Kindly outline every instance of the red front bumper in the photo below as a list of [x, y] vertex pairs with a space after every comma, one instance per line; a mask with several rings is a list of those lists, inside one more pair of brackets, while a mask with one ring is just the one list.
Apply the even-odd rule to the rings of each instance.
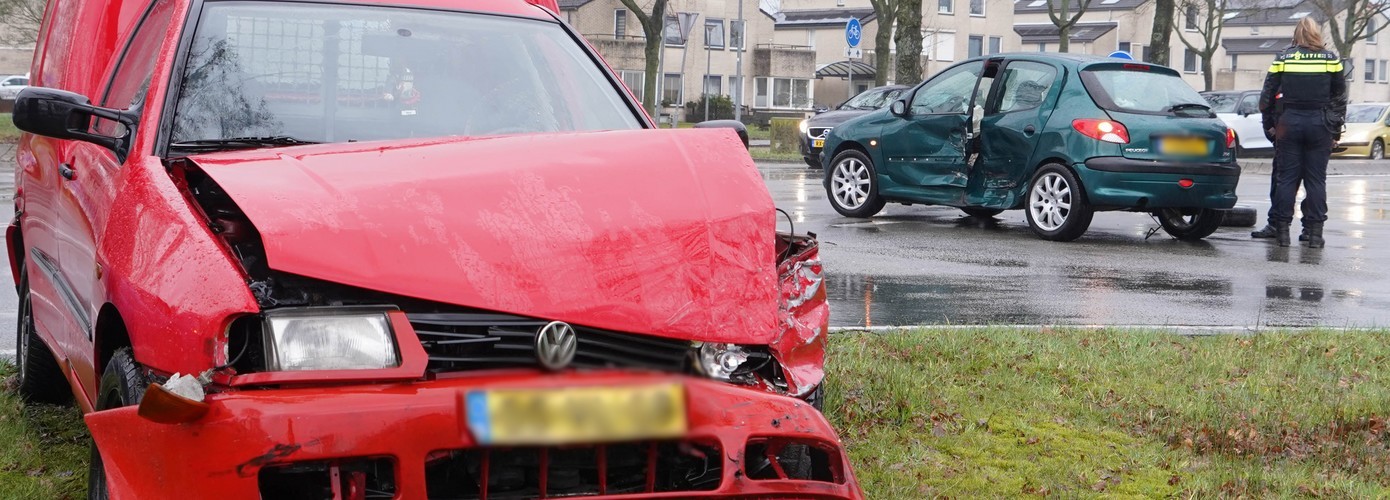
[[[398, 498], [426, 498], [426, 457], [437, 451], [478, 447], [466, 425], [464, 396], [469, 389], [636, 384], [671, 381], [671, 376], [609, 372], [536, 376], [532, 371], [412, 383], [249, 391], [209, 396], [211, 411], [197, 423], [173, 425], [159, 424], [140, 418], [133, 407], [92, 413], [85, 417], [100, 450], [114, 498], [259, 498], [258, 473], [266, 465], [358, 457], [393, 457]], [[689, 438], [718, 443], [722, 451], [722, 478], [717, 489], [640, 496], [674, 498], [744, 496], [771, 498], [859, 498], [863, 497], [834, 431], [821, 414], [800, 400], [690, 377], [677, 377], [687, 390]], [[834, 444], [835, 460], [843, 464], [842, 482], [750, 479], [743, 469], [745, 446], [751, 437], [814, 440]]]

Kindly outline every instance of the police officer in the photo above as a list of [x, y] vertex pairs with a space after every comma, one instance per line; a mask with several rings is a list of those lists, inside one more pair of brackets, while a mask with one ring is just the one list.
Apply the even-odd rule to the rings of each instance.
[[1327, 50], [1320, 29], [1313, 19], [1306, 17], [1297, 24], [1294, 33], [1294, 45], [1276, 57], [1268, 72], [1260, 99], [1260, 108], [1265, 114], [1274, 112], [1273, 99], [1280, 94], [1283, 110], [1277, 117], [1275, 129], [1275, 188], [1266, 228], [1256, 233], [1271, 231], [1280, 246], [1290, 246], [1289, 227], [1292, 221], [1293, 206], [1301, 183], [1306, 193], [1306, 209], [1303, 228], [1310, 248], [1322, 248], [1325, 244], [1322, 232], [1326, 216], [1326, 169], [1334, 142], [1339, 139], [1345, 116], [1347, 93], [1343, 64], [1337, 55]]
[[[1276, 143], [1275, 130], [1278, 118], [1283, 111], [1282, 100], [1282, 94], [1277, 94], [1270, 105], [1270, 109], [1261, 109], [1262, 119], [1262, 129], [1266, 138], [1272, 144]], [[1304, 228], [1299, 237], [1299, 241], [1307, 241], [1308, 215], [1311, 211], [1308, 198], [1306, 196], [1299, 205], [1303, 216], [1300, 221]], [[1251, 233], [1252, 238], [1267, 239], [1276, 237], [1276, 230], [1268, 225], [1263, 228]], [[1269, 197], [1271, 201], [1275, 198], [1275, 194], [1278, 187], [1277, 177], [1274, 172], [1278, 166], [1273, 166], [1270, 175], [1271, 184]]]

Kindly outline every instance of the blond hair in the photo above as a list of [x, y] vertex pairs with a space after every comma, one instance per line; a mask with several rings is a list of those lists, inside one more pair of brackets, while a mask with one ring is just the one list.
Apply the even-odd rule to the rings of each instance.
[[1298, 23], [1295, 28], [1293, 38], [1294, 44], [1300, 47], [1312, 50], [1325, 50], [1326, 45], [1320, 28], [1316, 21], [1310, 17], [1304, 16]]

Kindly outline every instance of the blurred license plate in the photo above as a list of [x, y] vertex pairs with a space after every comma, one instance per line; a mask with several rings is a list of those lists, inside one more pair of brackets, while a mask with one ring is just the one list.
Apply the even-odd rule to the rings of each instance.
[[1209, 154], [1208, 143], [1206, 139], [1191, 137], [1172, 137], [1162, 139], [1160, 143], [1160, 153], [1165, 154], [1193, 156], [1200, 156]]
[[824, 140], [822, 139], [815, 139], [817, 140], [813, 140], [813, 147], [816, 148], [822, 148], [824, 145]]
[[687, 430], [686, 407], [683, 386], [678, 384], [656, 385], [620, 387], [590, 387], [555, 389], [516, 389], [471, 391], [467, 393], [467, 419], [470, 430], [479, 443], [493, 445], [545, 445], [623, 441], [683, 436]]

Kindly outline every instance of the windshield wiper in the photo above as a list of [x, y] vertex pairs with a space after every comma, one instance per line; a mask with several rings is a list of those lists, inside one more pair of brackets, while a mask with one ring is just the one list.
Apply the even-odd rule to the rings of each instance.
[[1176, 104], [1168, 108], [1167, 111], [1171, 112], [1175, 112], [1184, 109], [1202, 109], [1210, 111], [1211, 107], [1205, 104], [1195, 103], [1183, 103], [1179, 104]]
[[308, 141], [289, 136], [242, 137], [215, 139], [205, 139], [176, 142], [169, 146], [175, 148], [207, 151], [211, 150], [256, 148], [272, 146], [288, 146], [318, 144], [314, 141]]

